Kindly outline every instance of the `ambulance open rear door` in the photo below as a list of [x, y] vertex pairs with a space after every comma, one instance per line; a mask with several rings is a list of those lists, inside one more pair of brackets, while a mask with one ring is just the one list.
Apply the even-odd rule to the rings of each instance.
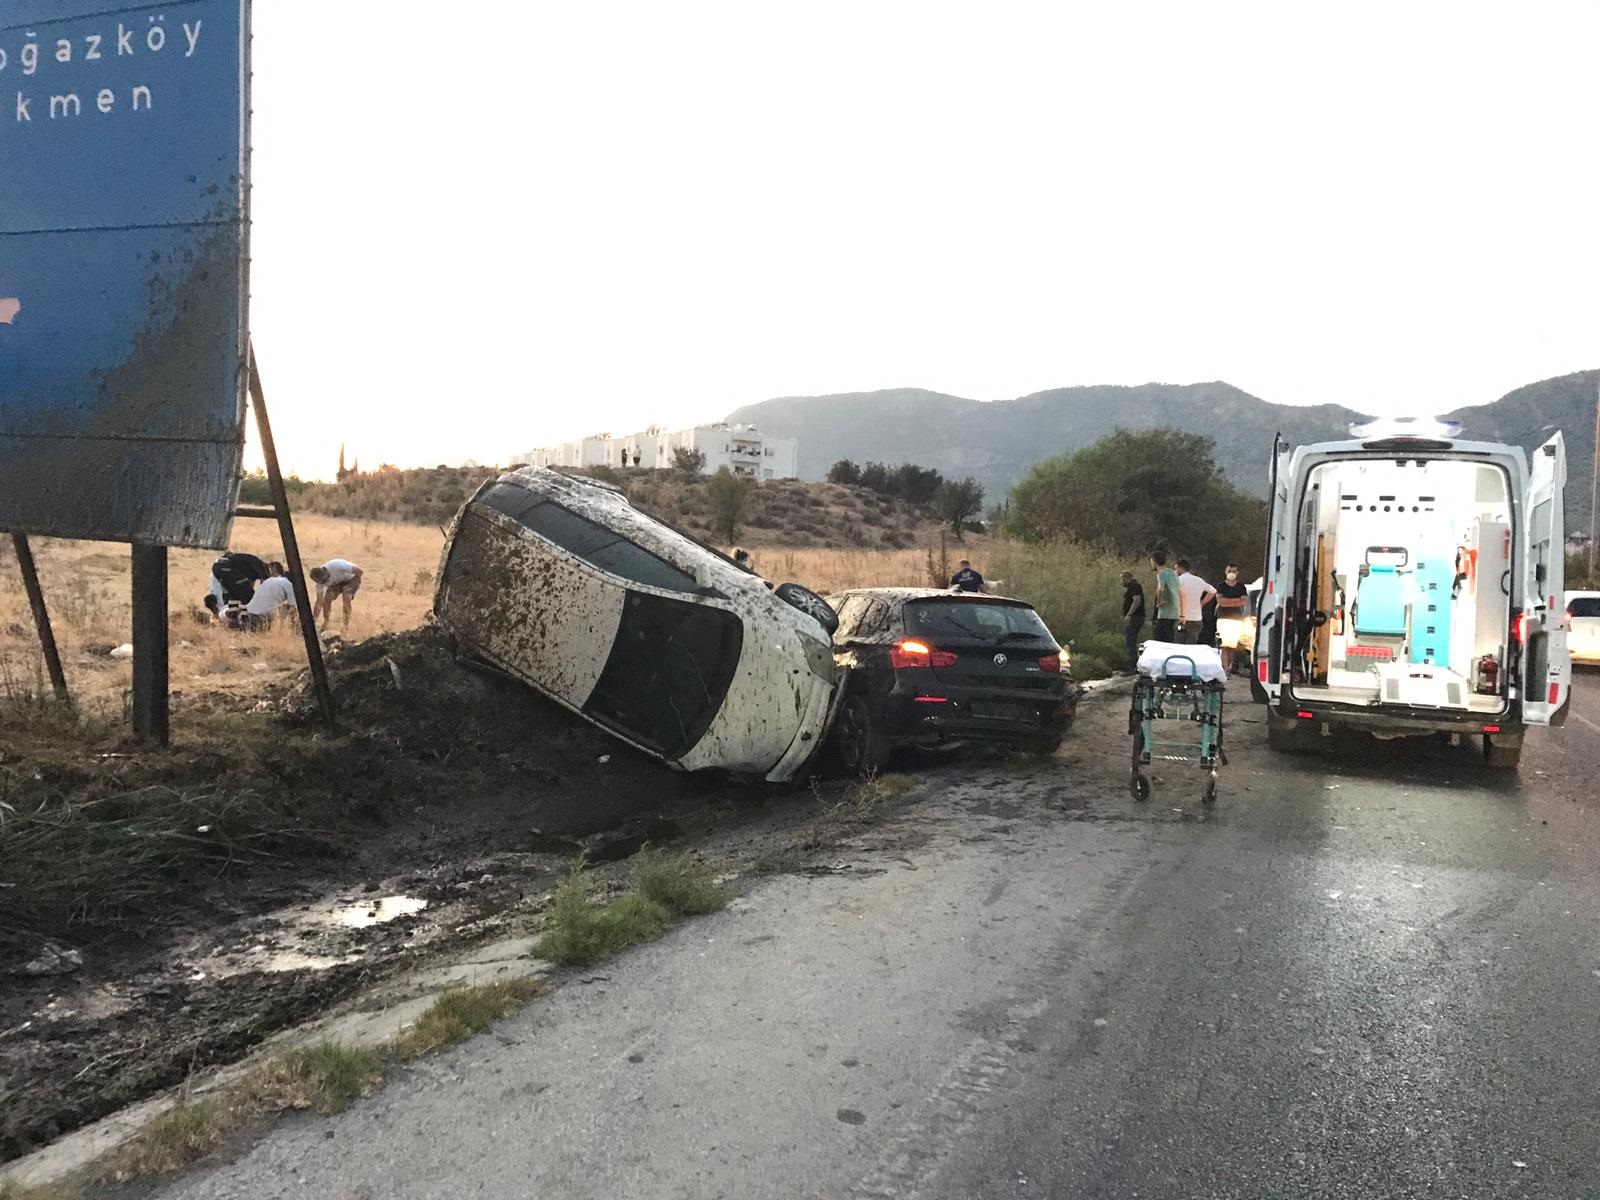
[[1518, 631], [1522, 645], [1522, 718], [1527, 725], [1559, 725], [1564, 722], [1570, 697], [1571, 673], [1563, 598], [1565, 525], [1564, 520], [1565, 453], [1562, 435], [1558, 433], [1534, 452], [1524, 510], [1527, 544], [1522, 567], [1522, 612]]

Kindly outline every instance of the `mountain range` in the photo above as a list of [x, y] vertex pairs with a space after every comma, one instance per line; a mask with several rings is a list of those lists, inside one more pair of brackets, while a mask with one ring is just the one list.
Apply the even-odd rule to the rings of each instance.
[[[1290, 444], [1348, 438], [1348, 424], [1363, 415], [1340, 405], [1305, 407], [1270, 403], [1222, 381], [1192, 384], [1100, 385], [1051, 389], [1010, 400], [981, 401], [915, 388], [772, 399], [736, 409], [725, 420], [752, 424], [768, 434], [797, 438], [800, 477], [821, 479], [835, 461], [915, 463], [936, 468], [949, 477], [972, 476], [984, 485], [988, 502], [998, 502], [1035, 462], [1079, 449], [1116, 430], [1172, 427], [1213, 437], [1219, 467], [1238, 487], [1264, 496], [1273, 434], [1279, 431]], [[1565, 434], [1569, 467], [1568, 501], [1569, 529], [1587, 528], [1599, 369], [1529, 383], [1486, 405], [1465, 407], [1444, 415], [1464, 422], [1464, 438], [1518, 443], [1531, 451], [1559, 428]]]

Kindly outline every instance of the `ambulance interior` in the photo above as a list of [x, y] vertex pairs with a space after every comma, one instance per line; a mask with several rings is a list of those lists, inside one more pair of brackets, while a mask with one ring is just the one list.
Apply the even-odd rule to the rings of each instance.
[[1311, 472], [1298, 530], [1295, 595], [1302, 598], [1301, 619], [1309, 629], [1293, 672], [1293, 694], [1299, 701], [1403, 705], [1492, 713], [1503, 711], [1511, 608], [1513, 537], [1508, 474], [1498, 466], [1459, 459], [1368, 459], [1323, 463]]

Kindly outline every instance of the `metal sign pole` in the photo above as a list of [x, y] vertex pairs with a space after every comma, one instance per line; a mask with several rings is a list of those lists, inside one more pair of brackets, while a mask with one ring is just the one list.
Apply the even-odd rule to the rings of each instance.
[[324, 722], [331, 727], [335, 722], [335, 712], [295, 533], [266, 407], [263, 388], [252, 344], [249, 349], [249, 385], [255, 419], [262, 446], [270, 490], [284, 548], [289, 577], [294, 591], [298, 615], [319, 706]]
[[167, 745], [169, 740], [168, 587], [166, 546], [135, 543], [132, 548], [132, 622], [133, 644], [132, 717], [134, 737], [141, 741]]
[[64, 703], [70, 703], [70, 696], [30, 544], [25, 533], [12, 532], [12, 540], [50, 680], [57, 699]]

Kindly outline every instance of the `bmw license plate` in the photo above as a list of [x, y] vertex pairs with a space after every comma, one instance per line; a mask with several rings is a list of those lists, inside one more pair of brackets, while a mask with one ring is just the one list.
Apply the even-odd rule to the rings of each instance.
[[1024, 708], [1014, 703], [999, 701], [972, 700], [970, 707], [971, 715], [976, 718], [1008, 720], [1017, 720], [1029, 714]]

